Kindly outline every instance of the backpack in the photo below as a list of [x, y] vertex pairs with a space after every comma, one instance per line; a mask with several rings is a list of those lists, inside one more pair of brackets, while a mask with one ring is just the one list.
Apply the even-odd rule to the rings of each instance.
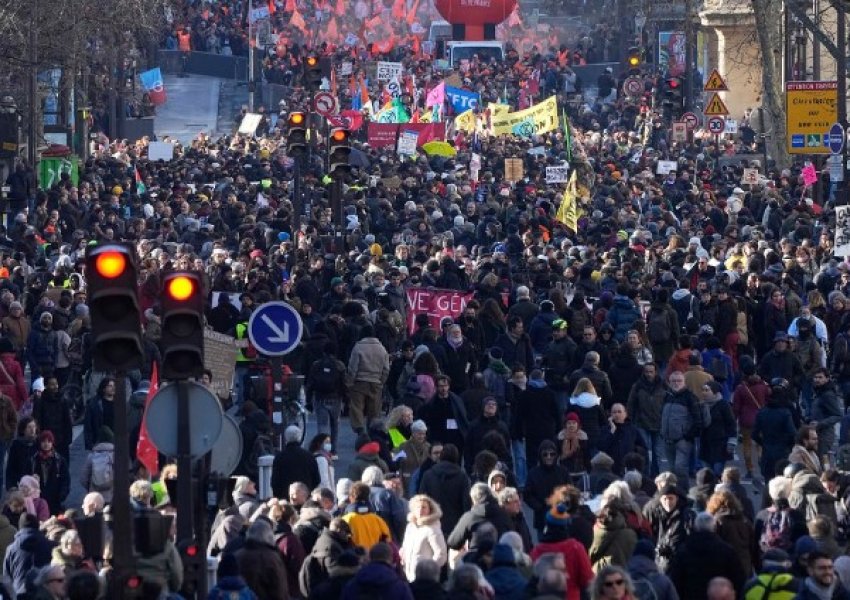
[[768, 511], [768, 516], [759, 540], [759, 545], [763, 553], [771, 549], [781, 549], [787, 551], [792, 550], [792, 527], [790, 515], [790, 511], [786, 510], [778, 510], [771, 507]]
[[109, 451], [96, 451], [92, 453], [91, 486], [96, 490], [102, 491], [111, 489], [113, 485], [113, 453]]
[[323, 396], [338, 393], [342, 384], [343, 372], [336, 359], [330, 356], [325, 356], [314, 363], [311, 369], [310, 375], [311, 389], [318, 394]]
[[77, 368], [82, 367], [84, 363], [84, 349], [83, 336], [81, 335], [72, 337], [70, 343], [66, 351], [66, 355], [68, 359], [70, 366]]
[[668, 342], [671, 334], [669, 327], [667, 316], [665, 311], [661, 310], [651, 310], [648, 316], [647, 333], [649, 341], [653, 344], [662, 344]]
[[633, 586], [634, 590], [633, 597], [637, 600], [658, 600], [658, 595], [651, 581], [646, 577], [633, 577]]
[[671, 442], [677, 442], [685, 438], [691, 430], [693, 424], [688, 406], [682, 404], [678, 402], [665, 402], [662, 409], [662, 433], [665, 440]]
[[711, 358], [708, 372], [711, 374], [718, 383], [727, 381], [729, 373], [728, 366], [723, 355], [717, 354]]

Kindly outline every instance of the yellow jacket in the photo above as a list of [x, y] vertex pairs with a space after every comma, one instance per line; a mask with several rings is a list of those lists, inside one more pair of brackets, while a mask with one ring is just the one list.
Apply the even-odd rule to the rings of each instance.
[[347, 522], [352, 532], [352, 541], [357, 545], [362, 547], [367, 551], [375, 544], [382, 541], [390, 541], [392, 537], [388, 526], [384, 520], [376, 514], [371, 512], [358, 512], [358, 510], [368, 510], [367, 507], [359, 506], [357, 510], [343, 515], [342, 519]]

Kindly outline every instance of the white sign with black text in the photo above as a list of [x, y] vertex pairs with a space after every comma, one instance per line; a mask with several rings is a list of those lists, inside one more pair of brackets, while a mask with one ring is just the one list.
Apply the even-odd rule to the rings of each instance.
[[376, 75], [377, 81], [388, 81], [400, 78], [403, 68], [402, 63], [398, 62], [392, 62], [380, 61], [377, 64]]
[[836, 214], [835, 235], [833, 253], [836, 256], [846, 257], [850, 255], [850, 206], [839, 206], [835, 208]]
[[546, 184], [559, 183], [566, 183], [569, 179], [569, 165], [565, 163], [565, 165], [546, 167]]

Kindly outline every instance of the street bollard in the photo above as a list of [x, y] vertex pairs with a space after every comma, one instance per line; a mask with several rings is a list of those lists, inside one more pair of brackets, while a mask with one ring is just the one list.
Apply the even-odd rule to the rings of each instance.
[[261, 500], [266, 500], [272, 496], [271, 483], [271, 479], [272, 467], [274, 459], [274, 455], [265, 455], [258, 458], [258, 472], [259, 472], [257, 485], [258, 491], [258, 495]]
[[217, 569], [219, 561], [218, 557], [213, 557], [207, 556], [207, 568], [206, 572], [207, 584], [207, 590], [212, 590], [215, 586], [217, 582]]

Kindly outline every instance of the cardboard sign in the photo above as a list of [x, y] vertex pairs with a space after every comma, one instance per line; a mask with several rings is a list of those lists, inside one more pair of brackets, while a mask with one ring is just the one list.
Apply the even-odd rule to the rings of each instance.
[[818, 177], [817, 172], [813, 164], [809, 163], [802, 169], [802, 174], [805, 186], [810, 186], [814, 185], [817, 181]]
[[523, 177], [524, 171], [522, 159], [516, 158], [507, 158], [504, 163], [505, 179], [514, 182], [521, 180]]
[[569, 179], [569, 165], [562, 165], [560, 166], [546, 167], [546, 183], [552, 184], [553, 183], [566, 183]]
[[759, 178], [759, 173], [758, 169], [754, 168], [744, 168], [741, 183], [743, 184], [750, 185], [754, 185], [758, 184]]
[[687, 124], [683, 122], [674, 122], [672, 125], [672, 141], [677, 142], [683, 142], [687, 141]]
[[379, 81], [388, 81], [400, 78], [403, 68], [402, 63], [396, 62], [379, 61], [377, 64], [376, 73], [376, 79]]
[[148, 159], [152, 162], [159, 160], [170, 161], [173, 159], [174, 151], [174, 144], [166, 142], [151, 141], [148, 146]]
[[657, 165], [656, 174], [663, 175], [668, 175], [672, 171], [678, 171], [678, 163], [675, 161], [660, 160]]
[[204, 329], [204, 366], [213, 373], [212, 390], [219, 398], [227, 398], [230, 394], [238, 350], [233, 337], [218, 333], [210, 329]]
[[725, 128], [724, 133], [729, 134], [738, 134], [738, 125], [736, 120], [727, 118], [725, 122]]

